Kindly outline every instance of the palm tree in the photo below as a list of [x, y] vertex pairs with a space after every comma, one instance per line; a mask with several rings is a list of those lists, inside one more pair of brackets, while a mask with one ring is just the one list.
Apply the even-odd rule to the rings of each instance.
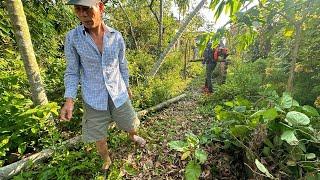
[[31, 88], [32, 98], [34, 105], [40, 105], [48, 103], [47, 97], [41, 80], [40, 72], [35, 56], [32, 43], [28, 25], [26, 19], [24, 12], [23, 7], [21, 0], [7, 0], [8, 12], [14, 29], [14, 33], [16, 37], [16, 41], [18, 45], [24, 63], [25, 71], [26, 71]]
[[188, 10], [189, 8], [189, 6], [190, 0], [176, 0], [174, 1], [177, 6], [178, 6], [179, 10], [179, 22], [182, 14], [183, 17], [184, 16]]

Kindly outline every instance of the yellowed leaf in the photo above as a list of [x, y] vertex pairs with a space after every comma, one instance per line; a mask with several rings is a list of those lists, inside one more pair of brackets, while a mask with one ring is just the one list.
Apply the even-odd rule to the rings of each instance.
[[284, 36], [287, 37], [292, 37], [294, 32], [293, 30], [287, 29], [286, 31], [285, 29]]
[[191, 153], [191, 151], [187, 151], [183, 153], [181, 157], [181, 160], [186, 160], [184, 159], [188, 158]]

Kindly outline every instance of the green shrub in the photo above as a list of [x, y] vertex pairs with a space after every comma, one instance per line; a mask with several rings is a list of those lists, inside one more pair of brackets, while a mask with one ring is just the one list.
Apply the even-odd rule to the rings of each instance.
[[[302, 106], [287, 93], [284, 93], [280, 98], [274, 90], [260, 97], [260, 101], [255, 102], [254, 104], [244, 98], [238, 97], [230, 101], [227, 101], [219, 105], [214, 108], [216, 120], [211, 128], [212, 138], [218, 138], [225, 142], [229, 142], [227, 148], [241, 149], [246, 152], [245, 155], [251, 165], [256, 165], [260, 171], [262, 167], [269, 169], [276, 161], [276, 166], [272, 168], [271, 175], [268, 171], [264, 172], [266, 176], [270, 177], [274, 174], [280, 177], [293, 178], [293, 179], [306, 177], [312, 175], [316, 175], [319, 170], [320, 163], [318, 159], [320, 155], [318, 150], [320, 141], [319, 132], [315, 127], [319, 126], [319, 122], [320, 116], [318, 111], [313, 107], [306, 105]], [[258, 160], [263, 159], [270, 167], [264, 167]], [[285, 176], [279, 174], [279, 171], [285, 172]]]
[[226, 83], [219, 86], [218, 86], [216, 94], [222, 99], [232, 99], [236, 96], [252, 96], [256, 95], [258, 91], [259, 91], [263, 81], [263, 76], [261, 72], [263, 64], [260, 63], [262, 62], [249, 62], [233, 61], [231, 65], [228, 66], [228, 71]]
[[56, 103], [49, 103], [43, 106], [32, 107], [32, 101], [20, 94], [14, 93], [5, 92], [1, 94], [0, 103], [0, 122], [1, 126], [0, 135], [0, 166], [8, 162], [10, 155], [14, 154], [18, 156], [17, 158], [21, 157], [26, 153], [28, 153], [40, 150], [42, 147], [50, 145], [56, 141], [59, 136], [58, 135], [52, 119], [52, 115], [58, 116], [58, 107]]

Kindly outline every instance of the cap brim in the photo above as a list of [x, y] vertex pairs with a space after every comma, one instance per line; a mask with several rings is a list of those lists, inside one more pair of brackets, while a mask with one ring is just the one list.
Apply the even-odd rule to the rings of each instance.
[[78, 5], [90, 7], [95, 6], [98, 1], [94, 1], [82, 0], [71, 0], [67, 2], [66, 5]]

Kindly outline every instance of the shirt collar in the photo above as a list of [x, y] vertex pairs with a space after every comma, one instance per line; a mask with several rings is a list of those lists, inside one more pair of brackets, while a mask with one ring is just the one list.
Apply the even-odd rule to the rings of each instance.
[[[105, 26], [107, 31], [106, 35], [108, 36], [114, 33], [115, 33], [115, 29], [112, 28], [106, 25]], [[80, 26], [81, 30], [83, 33], [83, 35], [87, 35], [87, 33], [85, 29], [84, 25], [81, 24]]]

